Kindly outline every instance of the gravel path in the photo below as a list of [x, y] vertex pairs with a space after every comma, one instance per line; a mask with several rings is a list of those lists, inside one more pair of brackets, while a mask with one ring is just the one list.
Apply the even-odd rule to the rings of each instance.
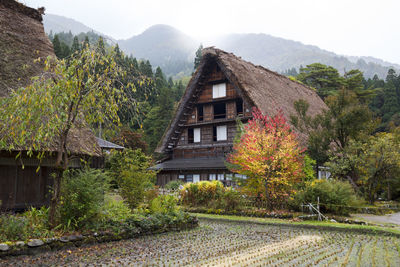
[[391, 214], [385, 215], [381, 215], [361, 214], [355, 214], [351, 216], [353, 217], [360, 218], [365, 220], [368, 221], [378, 223], [390, 223], [400, 225], [400, 212], [398, 213]]

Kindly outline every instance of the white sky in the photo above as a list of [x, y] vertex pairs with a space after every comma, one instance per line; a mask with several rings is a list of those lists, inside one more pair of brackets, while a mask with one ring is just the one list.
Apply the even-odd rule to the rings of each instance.
[[400, 21], [399, 17], [400, 7], [400, 0], [249, 0], [140, 0], [39, 0], [19, 0], [34, 8], [44, 6], [47, 13], [65, 16], [76, 20], [98, 31], [117, 39], [125, 39], [140, 33], [150, 26], [156, 24], [168, 24], [207, 44], [206, 39], [211, 36], [232, 33], [264, 33], [313, 45], [339, 54], [359, 56], [372, 56], [400, 64]]

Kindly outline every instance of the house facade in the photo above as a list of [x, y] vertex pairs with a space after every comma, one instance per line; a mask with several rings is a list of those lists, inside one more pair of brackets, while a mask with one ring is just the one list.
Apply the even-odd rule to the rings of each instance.
[[[227, 185], [231, 185], [234, 174], [230, 173], [225, 164], [226, 155], [232, 151], [233, 143], [236, 133], [238, 119], [244, 123], [252, 118], [252, 108], [256, 107], [266, 114], [272, 115], [281, 110], [288, 117], [295, 112], [293, 105], [296, 100], [303, 99], [310, 103], [310, 113], [315, 114], [322, 111], [326, 106], [313, 90], [286, 77], [246, 61], [234, 55], [215, 48], [205, 48], [203, 52], [202, 60], [187, 87], [185, 93], [180, 102], [175, 115], [155, 152], [166, 154], [164, 160], [152, 168], [160, 171], [157, 176], [157, 184], [163, 186], [173, 180], [181, 180], [185, 182], [197, 182], [203, 180], [218, 180]], [[305, 135], [299, 138], [306, 139]]]

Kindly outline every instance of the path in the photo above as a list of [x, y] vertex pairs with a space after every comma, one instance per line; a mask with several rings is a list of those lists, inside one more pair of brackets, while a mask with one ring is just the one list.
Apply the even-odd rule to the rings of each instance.
[[353, 214], [352, 217], [359, 218], [370, 222], [379, 223], [388, 223], [400, 225], [400, 212], [396, 213], [384, 215], [380, 215], [364, 214]]

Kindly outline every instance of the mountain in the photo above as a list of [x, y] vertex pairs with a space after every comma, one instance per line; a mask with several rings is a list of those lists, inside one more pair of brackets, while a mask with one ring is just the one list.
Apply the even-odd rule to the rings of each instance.
[[107, 40], [115, 44], [115, 39], [93, 29], [85, 25], [84, 24], [73, 19], [62, 16], [51, 14], [45, 14], [43, 17], [43, 23], [45, 31], [49, 35], [51, 31], [54, 34], [63, 32], [67, 33], [70, 31], [73, 35], [77, 35], [81, 33], [93, 32], [104, 37]]
[[[317, 62], [332, 66], [342, 73], [352, 69], [359, 69], [364, 72], [365, 77], [370, 78], [377, 74], [381, 79], [386, 77], [388, 69], [393, 68], [398, 72], [400, 69], [400, 65], [367, 56], [361, 57], [339, 55], [312, 45], [306, 45], [302, 43], [265, 34], [231, 34], [223, 36], [213, 41], [204, 42], [235, 54], [256, 64], [262, 65], [278, 72], [282, 72], [288, 69], [295, 68]], [[193, 71], [193, 61], [196, 50], [199, 46], [200, 42], [172, 27], [167, 25], [154, 25], [143, 32], [126, 40], [120, 40], [116, 41], [110, 37], [106, 36], [75, 20], [57, 15], [47, 14], [44, 18], [44, 26], [47, 33], [53, 30], [53, 33], [70, 31], [74, 34], [93, 31], [108, 39], [110, 43], [118, 43], [120, 47], [126, 54], [130, 54], [139, 59], [149, 60], [154, 67], [160, 66], [165, 74], [169, 76], [178, 76], [190, 75]]]
[[243, 58], [256, 64], [262, 65], [273, 70], [280, 72], [284, 71], [293, 67], [297, 69], [301, 66], [305, 66], [309, 64], [317, 62], [332, 66], [337, 69], [342, 73], [352, 69], [359, 69], [364, 72], [365, 77], [371, 77], [376, 74], [382, 78], [386, 77], [387, 72], [391, 66], [396, 69], [400, 69], [400, 66], [386, 62], [382, 60], [371, 57], [349, 57], [343, 56], [321, 49], [316, 46], [302, 44], [302, 43], [265, 34], [253, 34], [231, 34], [223, 37], [216, 41], [216, 45], [222, 49], [229, 51]]
[[166, 25], [154, 25], [146, 30], [142, 33], [126, 40], [119, 40], [118, 43], [120, 47], [125, 53], [130, 54], [137, 58], [149, 60], [153, 66], [160, 66], [166, 75], [175, 75], [181, 72], [187, 75], [193, 71], [193, 60], [195, 52], [199, 45], [199, 43], [189, 36], [170, 26]]

